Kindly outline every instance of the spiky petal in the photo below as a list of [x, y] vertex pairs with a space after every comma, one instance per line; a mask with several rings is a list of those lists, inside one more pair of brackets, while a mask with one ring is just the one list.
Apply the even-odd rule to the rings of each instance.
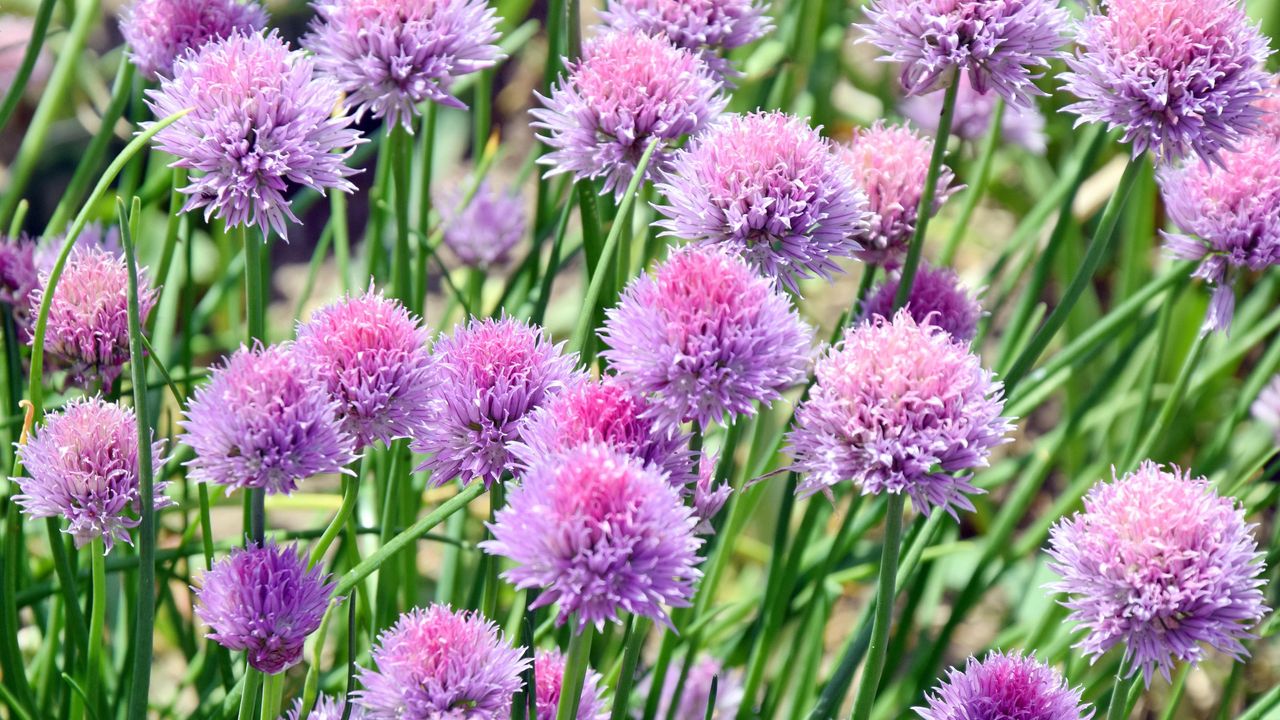
[[927, 706], [913, 708], [922, 720], [973, 720], [992, 718], [1011, 720], [1089, 720], [1094, 714], [1092, 708], [1081, 700], [1082, 688], [1071, 688], [1061, 673], [1029, 656], [1016, 652], [1006, 654], [994, 650], [981, 661], [971, 656], [963, 669], [951, 668], [947, 671], [947, 679], [926, 696]]
[[134, 0], [121, 13], [120, 30], [127, 44], [129, 59], [148, 80], [171, 76], [176, 61], [210, 41], [225, 38], [236, 31], [252, 33], [265, 28], [268, 19], [266, 11], [258, 2], [235, 0]]
[[[918, 323], [938, 326], [957, 341], [967, 344], [974, 338], [978, 322], [983, 314], [981, 305], [956, 274], [948, 268], [934, 267], [922, 261], [914, 278], [906, 309]], [[871, 291], [864, 302], [860, 319], [865, 320], [875, 317], [892, 318], [894, 305], [900, 282], [900, 275], [894, 272]]]
[[610, 0], [599, 16], [613, 30], [663, 35], [680, 47], [699, 53], [711, 69], [721, 78], [733, 78], [739, 75], [722, 53], [750, 43], [764, 36], [773, 27], [767, 13], [767, 3], [757, 0]]
[[[536, 687], [536, 705], [538, 718], [556, 718], [559, 701], [561, 697], [566, 659], [558, 650], [538, 650], [535, 657], [534, 672]], [[579, 702], [576, 720], [604, 720], [609, 717], [609, 707], [601, 696], [601, 687], [603, 680], [599, 673], [588, 667], [584, 680]]]

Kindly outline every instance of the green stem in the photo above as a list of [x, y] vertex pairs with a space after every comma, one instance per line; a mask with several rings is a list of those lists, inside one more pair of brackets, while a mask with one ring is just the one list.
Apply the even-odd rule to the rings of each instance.
[[44, 42], [52, 16], [55, 0], [41, 0], [34, 17], [30, 35], [22, 60], [0, 107], [0, 131], [4, 128], [19, 104], [27, 87], [27, 83], [44, 47]]
[[945, 93], [937, 131], [923, 190], [917, 210], [916, 223], [901, 272], [894, 305], [895, 310], [904, 306], [908, 301], [922, 253], [923, 244], [933, 208], [939, 177], [942, 169], [955, 111], [959, 82], [953, 72]]
[[626, 720], [630, 718], [629, 707], [635, 675], [641, 651], [652, 624], [649, 618], [642, 616], [632, 616], [619, 674], [614, 689], [614, 696], [611, 711], [610, 720]]
[[259, 695], [259, 690], [263, 678], [261, 672], [251, 667], [246, 668], [237, 716], [238, 720], [253, 720], [254, 713]]
[[309, 559], [308, 570], [322, 561], [325, 554], [333, 542], [346, 526], [347, 520], [355, 509], [358, 499], [359, 484], [365, 460], [362, 458], [355, 475], [342, 475], [342, 502], [336, 514], [312, 549]]
[[594, 626], [587, 624], [581, 631], [571, 636], [566, 662], [562, 678], [561, 692], [556, 714], [556, 720], [573, 720], [577, 718], [579, 704], [589, 664], [591, 647], [595, 631]]
[[1179, 669], [1175, 678], [1170, 695], [1166, 703], [1164, 710], [1160, 716], [1160, 720], [1173, 720], [1184, 693], [1187, 677], [1191, 668], [1190, 663], [1183, 663]]
[[1106, 205], [1095, 236], [1090, 244], [1082, 264], [1058, 303], [1025, 349], [1021, 352], [1004, 379], [1006, 396], [1011, 395], [1013, 390], [1031, 369], [1058, 331], [1065, 323], [1075, 305], [1091, 281], [1110, 245], [1129, 192], [1139, 175], [1142, 166], [1141, 157], [1129, 159], [1117, 188]]
[[896, 592], [896, 577], [901, 546], [901, 536], [905, 499], [902, 493], [888, 495], [886, 522], [879, 573], [876, 607], [863, 675], [856, 695], [852, 716], [853, 720], [867, 720], [871, 714], [884, 666]]
[[281, 713], [283, 699], [284, 681], [284, 673], [275, 673], [265, 676], [262, 689], [262, 703], [260, 716], [261, 720], [278, 720]]
[[333, 191], [330, 198], [330, 225], [333, 235], [334, 255], [341, 286], [344, 294], [350, 295], [353, 290], [350, 267], [350, 234], [348, 224], [347, 201], [346, 194], [338, 191]]
[[[264, 259], [266, 253], [265, 238], [243, 225], [237, 229], [245, 253], [246, 323], [248, 344], [251, 348], [256, 341], [266, 342], [265, 314]], [[249, 526], [247, 530], [247, 541], [261, 545], [265, 537], [265, 488], [251, 488], [246, 491], [249, 510]]]
[[396, 234], [392, 260], [393, 294], [409, 307], [415, 307], [411, 282], [410, 236], [411, 230], [410, 205], [412, 150], [412, 141], [408, 130], [397, 122], [389, 130], [386, 140], [391, 165], [392, 189], [396, 219]]
[[1105, 720], [1126, 720], [1129, 714], [1126, 710], [1127, 702], [1130, 692], [1137, 682], [1139, 675], [1136, 673], [1127, 678], [1123, 676], [1124, 670], [1123, 664], [1115, 679], [1115, 685], [1112, 692]]
[[[169, 217], [167, 221], [163, 248], [161, 258], [152, 280], [157, 288], [166, 282], [172, 262], [183, 221], [182, 211], [184, 194], [180, 191], [186, 183], [189, 174], [185, 168], [174, 168], [172, 174], [172, 181], [168, 209]], [[158, 312], [149, 317], [154, 328], [154, 319], [158, 316]]]
[[990, 124], [981, 149], [974, 181], [968, 190], [961, 211], [938, 259], [939, 265], [945, 266], [950, 265], [960, 244], [966, 233], [970, 221], [978, 205], [985, 194], [994, 164], [994, 159], [1000, 142], [1002, 123], [1006, 108], [1004, 98], [997, 98], [991, 117]]

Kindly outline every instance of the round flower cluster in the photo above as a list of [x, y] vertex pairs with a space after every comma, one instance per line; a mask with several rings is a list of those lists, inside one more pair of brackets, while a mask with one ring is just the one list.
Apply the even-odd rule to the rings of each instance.
[[482, 269], [505, 262], [510, 252], [524, 236], [526, 229], [526, 215], [523, 200], [517, 195], [496, 190], [486, 181], [481, 181], [471, 201], [462, 207], [464, 195], [460, 187], [451, 192], [442, 193], [436, 202], [440, 211], [444, 243], [464, 264], [473, 268]]
[[771, 23], [766, 13], [768, 4], [758, 0], [610, 0], [599, 16], [609, 27], [618, 31], [663, 35], [682, 48], [699, 52], [706, 63], [722, 79], [736, 74], [730, 63], [718, 54], [754, 42], [770, 30]]
[[[549, 720], [556, 717], [562, 690], [566, 658], [557, 650], [538, 650], [534, 660], [535, 693], [537, 716]], [[604, 720], [609, 717], [609, 707], [601, 696], [601, 685], [604, 679], [596, 672], [589, 667], [583, 680], [583, 687], [579, 702], [576, 720]]]
[[1037, 661], [1034, 657], [1013, 653], [992, 652], [980, 661], [973, 657], [969, 658], [963, 670], [952, 668], [947, 671], [947, 680], [926, 697], [927, 707], [914, 708], [922, 720], [974, 720], [978, 718], [1005, 718], [1012, 720], [1090, 720], [1093, 711], [1081, 699], [1082, 688], [1072, 688], [1058, 671]]
[[36, 242], [24, 234], [13, 238], [0, 236], [0, 302], [8, 305], [20, 330], [27, 333], [34, 319], [30, 311], [30, 295], [38, 287], [39, 279], [35, 258]]
[[[956, 341], [967, 344], [974, 338], [978, 323], [983, 313], [981, 305], [967, 289], [954, 271], [943, 267], [935, 268], [922, 261], [916, 273], [905, 309], [919, 324], [930, 324], [941, 328]], [[862, 306], [861, 319], [866, 320], [878, 317], [893, 318], [893, 309], [901, 277], [894, 272], [869, 293]]]
[[128, 46], [129, 59], [143, 76], [152, 80], [171, 75], [176, 61], [210, 41], [226, 38], [234, 32], [255, 33], [267, 25], [267, 13], [258, 2], [236, 0], [135, 0], [121, 12], [120, 30]]

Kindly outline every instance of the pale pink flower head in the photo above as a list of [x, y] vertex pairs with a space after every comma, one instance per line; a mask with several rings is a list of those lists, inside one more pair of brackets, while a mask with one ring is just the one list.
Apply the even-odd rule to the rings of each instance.
[[569, 62], [567, 75], [552, 88], [550, 97], [538, 96], [542, 107], [530, 111], [535, 120], [532, 126], [543, 132], [537, 137], [552, 150], [538, 160], [550, 167], [547, 176], [569, 173], [577, 180], [603, 178], [605, 191], [622, 197], [644, 152], [652, 142], [658, 142], [646, 171], [646, 179], [663, 175], [677, 144], [700, 131], [721, 112], [727, 102], [718, 79], [696, 53], [674, 46], [668, 38], [641, 33], [608, 31], [586, 42], [582, 58]]
[[1280, 74], [1273, 74], [1264, 90], [1262, 97], [1254, 104], [1260, 111], [1260, 131], [1280, 139]]
[[1200, 262], [1193, 276], [1207, 281], [1215, 287], [1203, 328], [1205, 332], [1228, 330], [1234, 311], [1234, 284], [1240, 274], [1247, 271], [1258, 272], [1280, 263], [1280, 137], [1257, 135], [1243, 140], [1237, 150], [1219, 153], [1218, 165], [1192, 160], [1180, 166], [1164, 166], [1157, 173], [1169, 218], [1186, 234], [1162, 232], [1169, 252], [1177, 257]]
[[1078, 25], [1076, 54], [1067, 60], [1071, 71], [1063, 75], [1064, 87], [1080, 100], [1065, 109], [1078, 115], [1078, 123], [1101, 122], [1124, 131], [1122, 141], [1132, 144], [1134, 156], [1148, 150], [1160, 161], [1170, 162], [1195, 157], [1214, 162], [1222, 149], [1234, 148], [1244, 136], [1256, 128], [1260, 111], [1255, 104], [1270, 81], [1261, 65], [1268, 55], [1267, 42], [1246, 15], [1240, 0], [1111, 0], [1104, 4], [1105, 12], [1093, 11]]
[[[539, 649], [535, 655], [534, 668], [536, 687], [536, 699], [537, 717], [551, 720], [556, 717], [558, 705], [561, 697], [566, 659], [559, 651]], [[609, 717], [609, 708], [602, 696], [603, 677], [588, 666], [575, 720], [604, 720]]]
[[252, 33], [263, 29], [267, 23], [267, 13], [261, 5], [251, 0], [135, 0], [121, 12], [120, 29], [127, 44], [129, 59], [147, 79], [153, 80], [172, 74], [174, 63], [190, 51], [197, 50], [209, 41], [224, 38], [236, 31]]
[[1048, 587], [1067, 596], [1061, 604], [1070, 609], [1070, 619], [1087, 630], [1076, 646], [1094, 661], [1115, 645], [1124, 646], [1124, 666], [1130, 676], [1140, 671], [1147, 685], [1157, 669], [1167, 680], [1177, 661], [1196, 664], [1204, 657], [1206, 645], [1239, 661], [1249, 654], [1241, 641], [1253, 637], [1250, 629], [1269, 612], [1262, 594], [1264, 563], [1243, 508], [1234, 498], [1219, 496], [1207, 480], [1172, 466], [1168, 469], [1146, 460], [1137, 471], [1094, 486], [1084, 500], [1084, 511], [1060, 520], [1050, 531], [1050, 567], [1061, 579]]
[[619, 379], [651, 404], [644, 414], [655, 419], [663, 429], [674, 429], [685, 422], [695, 422], [704, 428], [733, 416], [755, 414], [755, 403], [772, 403], [782, 392], [801, 381], [807, 368], [813, 331], [797, 314], [788, 296], [729, 250], [714, 245], [679, 248], [650, 275], [641, 275], [627, 286], [617, 307], [610, 309], [601, 336], [610, 347], [601, 354], [617, 373]]
[[453, 83], [460, 77], [492, 67], [505, 56], [496, 44], [498, 18], [485, 0], [319, 0], [313, 4], [317, 15], [301, 45], [316, 54], [318, 72], [333, 78], [346, 96], [345, 105], [355, 111], [357, 119], [367, 112], [386, 121], [388, 127], [398, 123], [410, 131], [420, 103], [427, 101], [462, 109], [465, 105], [450, 94]]
[[600, 16], [609, 27], [618, 31], [629, 31], [663, 35], [680, 47], [700, 53], [704, 60], [719, 76], [729, 78], [737, 75], [731, 64], [721, 53], [750, 43], [764, 36], [771, 28], [772, 24], [767, 14], [767, 3], [760, 0], [610, 0]]
[[[865, 262], [890, 267], [900, 266], [916, 226], [918, 207], [925, 188], [925, 182], [934, 142], [904, 125], [889, 125], [877, 120], [871, 127], [855, 131], [849, 143], [838, 152], [851, 171], [854, 183], [866, 197], [870, 213], [868, 225], [854, 235], [862, 248], [855, 254]], [[931, 212], [936, 213], [951, 194], [958, 190], [953, 172], [943, 164], [938, 178]]]
[[849, 481], [864, 494], [907, 493], [915, 506], [927, 514], [940, 507], [954, 516], [957, 510], [974, 510], [969, 496], [981, 492], [971, 483], [971, 469], [985, 466], [992, 447], [1007, 441], [1011, 425], [1003, 415], [1002, 386], [982, 367], [979, 358], [937, 326], [919, 323], [903, 309], [890, 320], [878, 315], [849, 329], [841, 342], [817, 363], [816, 381], [807, 400], [797, 409], [795, 425], [789, 436], [794, 469], [803, 476], [797, 490], [803, 497]]

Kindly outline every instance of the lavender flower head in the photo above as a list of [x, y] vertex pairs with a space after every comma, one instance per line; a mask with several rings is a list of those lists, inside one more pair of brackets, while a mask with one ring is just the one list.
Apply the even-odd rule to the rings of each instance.
[[926, 697], [927, 707], [913, 708], [922, 720], [974, 720], [980, 718], [1006, 718], [1010, 720], [1087, 720], [1093, 716], [1093, 710], [1081, 700], [1081, 688], [1071, 688], [1061, 673], [1029, 656], [1024, 656], [1016, 652], [1007, 654], [995, 651], [980, 661], [973, 657], [968, 659], [963, 670], [952, 668], [947, 671], [947, 679]]
[[[537, 718], [556, 718], [559, 701], [561, 696], [566, 658], [557, 650], [537, 650], [534, 663], [534, 673], [536, 685], [536, 702]], [[609, 717], [609, 707], [604, 701], [600, 687], [604, 679], [599, 674], [588, 666], [575, 720], [604, 720]]]
[[665, 217], [657, 222], [669, 235], [700, 244], [720, 244], [737, 251], [767, 275], [796, 290], [798, 279], [815, 276], [828, 277], [839, 269], [833, 259], [850, 256], [860, 249], [856, 239], [869, 218], [865, 196], [856, 188], [850, 169], [836, 157], [831, 143], [805, 120], [777, 112], [757, 112], [745, 115], [727, 114], [676, 156], [664, 181], [657, 186], [668, 203], [656, 207]]
[[470, 202], [462, 207], [463, 193], [460, 187], [440, 195], [436, 203], [440, 210], [444, 244], [466, 265], [473, 268], [483, 269], [506, 262], [510, 252], [524, 237], [527, 220], [523, 199], [518, 195], [496, 190], [486, 181], [482, 181]]
[[1277, 375], [1264, 387], [1251, 406], [1251, 410], [1253, 417], [1271, 429], [1276, 439], [1277, 444], [1280, 444], [1280, 375]]
[[805, 376], [813, 333], [793, 307], [788, 297], [729, 250], [715, 246], [679, 248], [651, 275], [640, 275], [625, 288], [618, 306], [609, 310], [601, 336], [610, 348], [601, 354], [617, 372], [619, 379], [651, 403], [644, 415], [653, 418], [665, 432], [691, 420], [704, 428], [731, 415], [753, 415], [756, 402], [769, 404]]
[[675, 720], [703, 720], [706, 716], [706, 710], [711, 701], [711, 686], [714, 678], [716, 682], [716, 696], [711, 719], [716, 720], [728, 720], [735, 717], [744, 700], [744, 690], [740, 672], [727, 670], [717, 658], [705, 656], [696, 661], [690, 668], [680, 700], [671, 715], [671, 703], [682, 669], [677, 663], [668, 669], [659, 700], [657, 718], [671, 717]]
[[318, 628], [334, 587], [320, 566], [307, 569], [307, 560], [295, 546], [284, 547], [268, 544], [234, 549], [203, 575], [196, 596], [195, 614], [213, 630], [207, 636], [230, 650], [246, 652], [249, 665], [266, 674], [280, 673], [301, 660], [305, 639]]
[[[984, 138], [989, 131], [999, 95], [993, 92], [978, 93], [964, 74], [956, 78], [959, 85], [950, 134], [972, 143]], [[1034, 104], [1005, 106], [1001, 119], [1000, 138], [1002, 142], [1020, 146], [1034, 154], [1044, 154], [1047, 140], [1044, 133], [1045, 118]], [[901, 111], [913, 124], [936, 136], [946, 91], [940, 90], [925, 94], [906, 97], [901, 106]]]
[[586, 42], [582, 58], [568, 63], [568, 75], [552, 88], [550, 97], [538, 96], [543, 107], [530, 111], [535, 120], [532, 126], [544, 132], [537, 137], [552, 149], [538, 161], [549, 166], [548, 176], [570, 172], [575, 180], [603, 178], [605, 192], [613, 191], [616, 197], [623, 195], [645, 150], [654, 142], [658, 142], [646, 171], [646, 178], [660, 177], [666, 171], [675, 143], [702, 130], [726, 105], [719, 81], [697, 54], [674, 46], [667, 38], [635, 32], [606, 32]]
[[1260, 131], [1280, 139], [1280, 74], [1273, 74], [1260, 99], [1254, 104], [1260, 112]]
[[664, 474], [632, 457], [599, 444], [587, 444], [536, 465], [523, 474], [521, 483], [509, 492], [508, 505], [497, 512], [495, 522], [489, 524], [493, 539], [480, 544], [486, 553], [507, 557], [516, 564], [502, 575], [519, 589], [538, 588], [541, 592], [531, 608], [559, 603], [557, 622], [562, 624], [572, 616], [579, 632], [589, 624], [601, 629], [605, 621], [620, 622], [619, 615], [624, 611], [670, 625], [665, 606], [688, 607], [699, 573], [697, 551], [703, 542], [694, 535], [695, 518]]
[[187, 463], [192, 480], [225, 486], [227, 494], [238, 488], [263, 488], [269, 493], [293, 493], [299, 481], [317, 474], [339, 472], [355, 458], [352, 438], [344, 432], [338, 420], [339, 406], [312, 379], [291, 347], [275, 345], [264, 347], [259, 345], [251, 349], [242, 347], [213, 372], [208, 384], [196, 390], [181, 424], [186, 431], [180, 440], [194, 449], [195, 457]]
[[428, 345], [431, 333], [398, 300], [386, 298], [371, 288], [361, 296], [345, 298], [315, 312], [309, 321], [298, 327], [295, 354], [312, 378], [336, 401], [343, 429], [356, 439], [357, 450], [379, 441], [389, 444], [393, 439], [411, 437], [429, 418], [427, 407], [435, 377]]
[[[285, 716], [283, 720], [344, 720], [344, 713], [346, 709], [346, 701], [341, 698], [335, 698], [322, 693], [317, 698], [312, 710], [303, 718], [302, 713], [302, 699], [298, 697], [293, 707]], [[362, 707], [353, 705], [346, 720], [369, 720]]]
[[992, 89], [1014, 105], [1030, 104], [1032, 96], [1045, 94], [1033, 84], [1052, 59], [1059, 57], [1070, 15], [1054, 0], [876, 0], [866, 12], [869, 24], [856, 26], [866, 34], [863, 39], [888, 53], [882, 60], [902, 63], [901, 85], [909, 95], [926, 93], [942, 85], [950, 72], [967, 74], [972, 86], [982, 94]]
[[386, 121], [388, 128], [398, 123], [411, 132], [418, 104], [427, 101], [462, 109], [465, 105], [450, 94], [452, 84], [462, 76], [494, 66], [505, 54], [494, 44], [499, 36], [495, 13], [484, 0], [320, 0], [313, 4], [317, 15], [300, 44], [317, 55], [316, 66], [321, 73], [334, 79], [346, 97], [346, 106], [354, 109], [357, 120], [367, 112]]
[[510, 445], [517, 462], [525, 468], [586, 443], [600, 443], [635, 458], [665, 473], [672, 484], [682, 490], [693, 481], [692, 458], [686, 433], [663, 431], [655, 422], [650, 412], [652, 404], [614, 376], [607, 376], [598, 381], [586, 380], [573, 384], [562, 391], [548, 403], [532, 412], [520, 429], [520, 442]]
[[[916, 227], [918, 206], [925, 189], [926, 176], [934, 143], [906, 126], [890, 125], [877, 121], [872, 127], [855, 131], [849, 145], [840, 150], [841, 159], [850, 168], [855, 185], [867, 198], [870, 211], [869, 223], [854, 235], [862, 249], [855, 254], [865, 262], [890, 267], [900, 266]], [[950, 196], [960, 188], [954, 184], [955, 176], [944, 164], [938, 176], [931, 213], [936, 213]]]
[[[99, 382], [104, 388], [112, 384], [129, 358], [128, 311], [128, 270], [124, 255], [115, 255], [94, 244], [76, 245], [69, 256], [50, 302], [44, 345], [45, 351], [68, 370], [75, 383], [87, 387]], [[150, 287], [144, 267], [138, 270], [140, 320], [145, 322], [157, 299], [158, 289]], [[41, 272], [38, 287], [28, 294], [30, 318], [37, 317], [47, 288], [49, 272]]]
[[38, 287], [39, 279], [35, 258], [36, 242], [24, 234], [11, 238], [0, 235], [0, 302], [8, 305], [20, 330], [24, 333], [23, 338], [28, 340], [29, 336], [25, 334], [29, 329], [32, 322], [32, 316], [30, 312], [30, 295]]
[[816, 382], [807, 401], [799, 407], [789, 441], [795, 469], [803, 475], [797, 493], [804, 497], [850, 480], [864, 494], [907, 493], [915, 506], [927, 514], [940, 507], [955, 517], [957, 510], [974, 510], [968, 496], [977, 492], [967, 471], [986, 465], [991, 448], [1006, 441], [1012, 425], [1001, 415], [1004, 403], [1001, 384], [982, 368], [979, 358], [937, 326], [919, 323], [903, 309], [890, 320], [879, 315], [848, 330], [843, 340], [816, 364]]
[[764, 36], [773, 27], [767, 13], [767, 3], [756, 0], [610, 0], [599, 16], [612, 30], [664, 35], [679, 47], [700, 53], [704, 60], [719, 77], [731, 77], [737, 74], [728, 61], [720, 53], [748, 44]]
[[1086, 635], [1076, 646], [1094, 661], [1117, 643], [1125, 645], [1124, 664], [1131, 676], [1140, 670], [1147, 685], [1156, 669], [1168, 680], [1176, 660], [1194, 664], [1204, 657], [1204, 644], [1239, 661], [1249, 653], [1240, 640], [1253, 637], [1248, 630], [1268, 612], [1262, 592], [1264, 564], [1243, 509], [1232, 497], [1220, 497], [1205, 478], [1194, 478], [1174, 465], [1168, 469], [1146, 460], [1137, 471], [1112, 482], [1095, 484], [1084, 500], [1084, 512], [1062, 519], [1050, 530], [1049, 567], [1062, 578], [1048, 587], [1067, 596], [1062, 604], [1071, 610], [1070, 619], [1086, 628]]
[[1222, 167], [1194, 160], [1181, 167], [1165, 166], [1159, 172], [1161, 190], [1169, 216], [1186, 235], [1162, 232], [1168, 250], [1177, 257], [1200, 262], [1193, 276], [1207, 281], [1215, 287], [1203, 328], [1205, 332], [1229, 329], [1234, 310], [1234, 283], [1240, 273], [1246, 270], [1257, 272], [1280, 263], [1280, 138], [1260, 135], [1244, 139], [1237, 152], [1223, 152], [1218, 157]]
[[503, 640], [496, 625], [479, 614], [453, 611], [446, 605], [433, 604], [404, 613], [393, 626], [381, 633], [371, 655], [377, 670], [362, 667], [357, 670], [358, 680], [364, 689], [354, 693], [355, 701], [364, 708], [367, 720], [441, 720], [447, 718], [474, 720], [504, 720], [508, 717], [513, 696], [521, 687], [520, 674], [530, 665], [521, 648], [512, 648]]
[[175, 62], [192, 50], [197, 50], [209, 41], [225, 38], [235, 32], [252, 33], [265, 28], [268, 19], [266, 11], [257, 2], [234, 0], [135, 0], [121, 12], [120, 30], [128, 46], [128, 58], [145, 78], [152, 80], [171, 75]]
[[714, 520], [724, 506], [733, 490], [731, 482], [719, 480], [716, 475], [716, 470], [719, 464], [719, 456], [704, 451], [700, 456], [698, 474], [692, 493], [692, 507], [694, 516], [697, 521], [695, 532], [700, 535], [714, 535]]
[[[108, 552], [116, 541], [132, 544], [129, 531], [139, 525], [140, 501], [137, 430], [135, 415], [131, 409], [93, 397], [70, 400], [61, 411], [48, 414], [26, 443], [17, 445], [17, 455], [28, 476], [10, 478], [22, 491], [13, 498], [30, 518], [64, 517], [68, 522], [67, 533], [72, 536], [78, 548], [100, 538]], [[151, 447], [154, 497], [154, 507], [163, 508], [173, 503], [163, 494], [167, 483], [159, 480], [165, 461], [162, 442], [156, 441]]]
[[456, 326], [452, 334], [437, 340], [434, 353], [437, 374], [428, 406], [428, 418], [413, 446], [413, 451], [431, 455], [419, 469], [431, 469], [433, 484], [442, 485], [457, 477], [464, 485], [480, 478], [488, 487], [512, 467], [511, 447], [529, 413], [546, 403], [574, 379], [575, 356], [562, 354], [562, 345], [553, 345], [542, 329], [505, 316], [498, 320], [473, 318], [468, 324]]
[[[923, 261], [917, 270], [905, 310], [920, 324], [928, 323], [940, 327], [956, 341], [967, 345], [975, 336], [978, 322], [983, 313], [981, 305], [952, 269], [940, 267], [936, 268]], [[895, 272], [873, 289], [862, 305], [861, 321], [875, 317], [892, 318], [894, 313], [893, 307], [900, 282], [900, 275]]]
[[1268, 53], [1266, 41], [1250, 23], [1239, 0], [1109, 0], [1106, 13], [1092, 12], [1078, 26], [1076, 54], [1068, 59], [1071, 72], [1063, 74], [1065, 88], [1080, 99], [1065, 109], [1079, 115], [1078, 123], [1101, 122], [1124, 131], [1123, 141], [1132, 143], [1134, 156], [1148, 150], [1165, 163], [1196, 156], [1207, 161], [1215, 160], [1222, 149], [1231, 149], [1256, 126], [1260, 110], [1255, 106], [1269, 80], [1261, 66]]
[[236, 31], [226, 38], [212, 42], [176, 61], [172, 77], [162, 81], [159, 89], [148, 91], [148, 104], [159, 119], [185, 109], [193, 110], [156, 134], [153, 140], [159, 149], [177, 157], [172, 166], [191, 170], [191, 181], [181, 191], [188, 196], [182, 212], [204, 207], [205, 220], [215, 216], [231, 227], [254, 225], [287, 238], [286, 221], [299, 222], [291, 210], [288, 194], [297, 187], [350, 192], [355, 188], [346, 178], [357, 172], [343, 163], [361, 141], [349, 115], [333, 113], [342, 95], [335, 82], [315, 75], [313, 58], [288, 46], [277, 34], [246, 34]]

